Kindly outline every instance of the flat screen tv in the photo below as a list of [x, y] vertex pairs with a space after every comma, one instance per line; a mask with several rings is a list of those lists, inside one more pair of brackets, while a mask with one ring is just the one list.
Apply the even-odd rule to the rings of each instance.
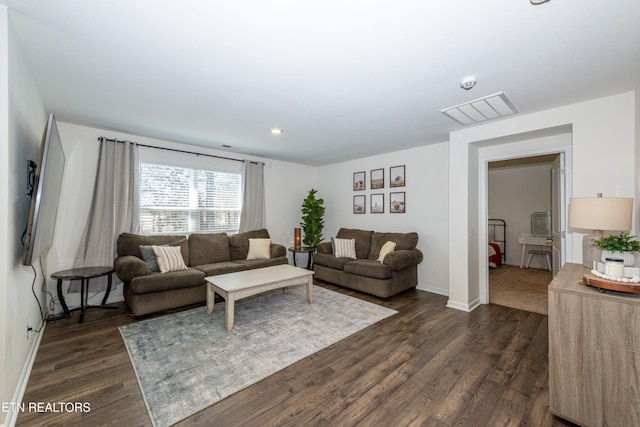
[[53, 113], [49, 115], [46, 126], [44, 130], [39, 153], [39, 159], [36, 165], [29, 218], [25, 236], [24, 249], [22, 261], [22, 265], [29, 265], [51, 246], [53, 239], [65, 162], [65, 156]]

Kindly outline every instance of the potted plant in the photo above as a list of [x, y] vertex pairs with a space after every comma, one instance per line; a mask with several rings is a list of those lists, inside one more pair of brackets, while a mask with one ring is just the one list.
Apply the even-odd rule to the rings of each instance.
[[304, 234], [303, 242], [306, 246], [315, 247], [322, 242], [322, 233], [324, 225], [324, 220], [323, 218], [325, 211], [323, 204], [325, 200], [317, 198], [316, 197], [317, 190], [311, 189], [306, 197], [303, 201], [301, 212], [302, 212], [302, 221], [300, 224]]
[[640, 241], [635, 240], [636, 236], [631, 235], [625, 232], [623, 232], [617, 235], [609, 235], [601, 237], [593, 242], [593, 246], [602, 250], [601, 260], [604, 262], [606, 258], [623, 259], [625, 266], [633, 266], [635, 263], [635, 253], [640, 251]]

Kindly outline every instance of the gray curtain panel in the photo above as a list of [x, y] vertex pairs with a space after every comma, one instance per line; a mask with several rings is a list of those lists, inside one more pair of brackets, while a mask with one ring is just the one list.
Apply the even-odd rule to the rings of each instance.
[[253, 162], [245, 160], [242, 167], [243, 189], [243, 198], [239, 228], [240, 232], [266, 228], [265, 196], [264, 193], [264, 163], [260, 162]]
[[[139, 203], [137, 195], [138, 179], [138, 148], [136, 144], [130, 141], [118, 142], [100, 138], [100, 151], [93, 197], [88, 219], [78, 250], [74, 264], [74, 268], [95, 266], [111, 266], [116, 255], [116, 240], [121, 232], [137, 232], [139, 224]], [[90, 280], [91, 291], [101, 291], [107, 288], [107, 277]], [[73, 281], [69, 288], [69, 292], [79, 292], [80, 286], [79, 281]]]

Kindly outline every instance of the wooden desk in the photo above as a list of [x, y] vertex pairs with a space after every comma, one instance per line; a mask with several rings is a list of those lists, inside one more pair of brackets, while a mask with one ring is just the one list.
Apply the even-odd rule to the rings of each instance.
[[522, 250], [520, 268], [523, 268], [525, 256], [525, 254], [527, 251], [527, 245], [542, 246], [550, 246], [554, 243], [550, 238], [542, 237], [529, 236], [525, 236], [521, 235], [518, 239], [518, 243], [522, 245]]
[[566, 263], [549, 286], [549, 405], [551, 413], [583, 426], [640, 426], [640, 327], [640, 294], [634, 294], [609, 291], [603, 294], [595, 288], [582, 284], [582, 275], [591, 271], [580, 264]]

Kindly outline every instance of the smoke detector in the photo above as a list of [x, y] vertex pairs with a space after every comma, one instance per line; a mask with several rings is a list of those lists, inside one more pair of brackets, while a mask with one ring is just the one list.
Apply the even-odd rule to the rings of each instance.
[[474, 76], [469, 76], [464, 78], [460, 81], [460, 87], [465, 90], [469, 90], [473, 88], [476, 84], [478, 79]]

